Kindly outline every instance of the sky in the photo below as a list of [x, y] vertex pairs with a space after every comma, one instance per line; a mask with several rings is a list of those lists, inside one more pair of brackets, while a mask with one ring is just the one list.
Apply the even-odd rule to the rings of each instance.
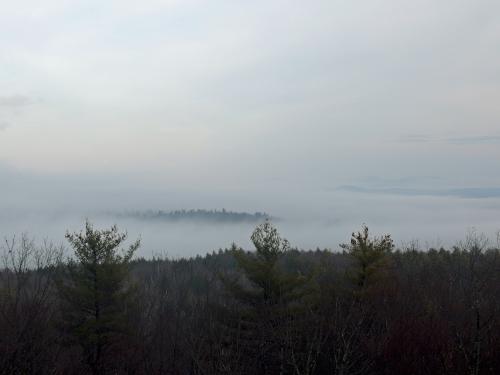
[[[0, 207], [4, 233], [19, 230], [41, 232], [46, 216], [72, 213], [78, 217], [108, 210], [133, 209], [222, 208], [268, 212], [285, 218], [340, 223], [348, 227], [371, 221], [383, 229], [394, 230], [406, 239], [411, 231], [428, 241], [440, 235], [435, 225], [450, 225], [449, 239], [471, 227], [500, 228], [500, 3], [495, 0], [365, 0], [266, 1], [126, 0], [94, 1], [21, 0], [2, 4], [0, 15]], [[296, 241], [305, 246], [315, 246], [314, 237], [329, 246], [339, 239], [328, 241], [328, 231], [316, 229]], [[415, 213], [420, 220], [403, 225], [402, 221]], [[14, 216], [20, 223], [10, 225]]]

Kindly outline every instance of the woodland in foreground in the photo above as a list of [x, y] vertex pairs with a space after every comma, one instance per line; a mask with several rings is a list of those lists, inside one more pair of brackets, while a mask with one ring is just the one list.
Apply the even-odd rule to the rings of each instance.
[[291, 248], [269, 221], [257, 226], [252, 236], [255, 249], [247, 252], [235, 245], [228, 249], [190, 259], [133, 259], [138, 242], [120, 250], [125, 237], [116, 228], [97, 230], [88, 222], [81, 233], [67, 234], [68, 246], [75, 252], [70, 261], [62, 258], [62, 249], [49, 243], [35, 244], [27, 236], [5, 241], [1, 251], [0, 284], [0, 374], [354, 374], [500, 374], [500, 248], [473, 231], [453, 248], [420, 250], [415, 242], [397, 250], [389, 234], [374, 238], [365, 226], [336, 252], [324, 250], [304, 251]]

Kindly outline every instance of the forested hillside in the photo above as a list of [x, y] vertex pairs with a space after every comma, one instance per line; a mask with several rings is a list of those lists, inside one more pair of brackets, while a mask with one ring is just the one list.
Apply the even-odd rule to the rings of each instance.
[[257, 226], [251, 238], [255, 248], [244, 250], [234, 244], [229, 248], [191, 259], [133, 259], [138, 241], [120, 251], [126, 237], [114, 227], [108, 230], [97, 230], [89, 222], [81, 233], [67, 233], [68, 247], [75, 252], [71, 260], [62, 259], [62, 249], [49, 243], [35, 244], [26, 236], [3, 243], [0, 281], [0, 374], [380, 374], [500, 374], [500, 251], [498, 243], [488, 241], [481, 235], [471, 231], [451, 249], [420, 249], [416, 241], [398, 250], [389, 235], [373, 236], [366, 227], [352, 234], [351, 241], [334, 250], [300, 250], [292, 248], [269, 221]]

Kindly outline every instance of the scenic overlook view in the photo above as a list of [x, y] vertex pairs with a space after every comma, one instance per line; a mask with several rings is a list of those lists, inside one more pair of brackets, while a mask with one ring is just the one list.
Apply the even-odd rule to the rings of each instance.
[[500, 2], [492, 0], [363, 0], [263, 1], [197, 0], [17, 0], [0, 4], [0, 374], [327, 374], [344, 375], [413, 374], [500, 374]]

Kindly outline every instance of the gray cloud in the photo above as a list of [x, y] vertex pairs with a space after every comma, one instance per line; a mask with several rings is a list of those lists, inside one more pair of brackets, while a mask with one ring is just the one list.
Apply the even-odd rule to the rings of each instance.
[[431, 136], [423, 134], [411, 134], [409, 135], [402, 136], [396, 140], [398, 141], [396, 142], [409, 143], [425, 143], [430, 142], [433, 140]]
[[479, 136], [457, 137], [451, 137], [446, 140], [448, 143], [453, 144], [475, 144], [496, 143], [500, 143], [500, 136], [498, 135], [492, 135], [488, 136]]
[[495, 134], [487, 135], [461, 136], [455, 136], [449, 137], [443, 136], [435, 136], [428, 134], [409, 134], [397, 138], [396, 142], [401, 143], [444, 143], [452, 145], [484, 144], [500, 143], [500, 135]]
[[1, 107], [8, 108], [15, 108], [27, 106], [32, 104], [33, 100], [30, 98], [26, 96], [20, 95], [11, 95], [7, 96], [0, 96], [0, 109]]
[[9, 122], [0, 120], [0, 131], [6, 130], [10, 125], [10, 123]]

